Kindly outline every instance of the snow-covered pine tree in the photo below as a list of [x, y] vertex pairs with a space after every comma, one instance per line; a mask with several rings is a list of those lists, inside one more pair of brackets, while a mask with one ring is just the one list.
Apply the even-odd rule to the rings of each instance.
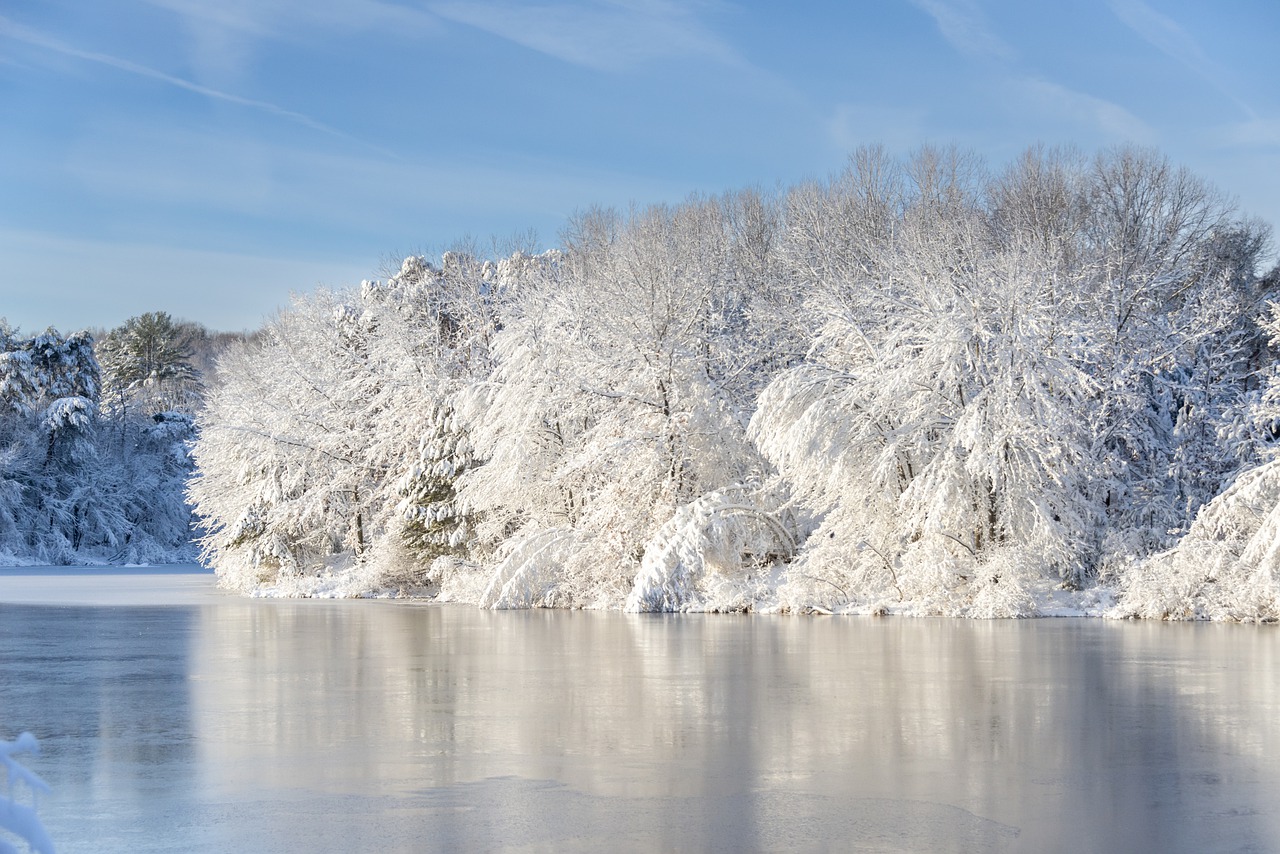
[[193, 413], [200, 396], [200, 378], [193, 365], [193, 342], [204, 331], [194, 323], [175, 321], [167, 312], [148, 312], [130, 318], [104, 335], [97, 344], [98, 359], [102, 367], [104, 409], [122, 418], [135, 409], [147, 418], [158, 412], [175, 411]]
[[[462, 248], [445, 253], [438, 268], [419, 256], [406, 257], [398, 273], [382, 283], [365, 283], [361, 299], [378, 313], [379, 336], [371, 344], [385, 377], [380, 393], [372, 455], [387, 472], [387, 493], [384, 505], [392, 510], [382, 525], [404, 553], [392, 547], [386, 563], [408, 563], [398, 572], [434, 583], [442, 580], [431, 568], [437, 557], [467, 555], [474, 542], [471, 515], [458, 499], [455, 483], [473, 461], [467, 428], [456, 411], [455, 398], [476, 383], [487, 378], [492, 368], [490, 344], [497, 327], [497, 311], [505, 293], [494, 266], [480, 261], [471, 249]], [[388, 575], [396, 575], [395, 566], [387, 565]]]

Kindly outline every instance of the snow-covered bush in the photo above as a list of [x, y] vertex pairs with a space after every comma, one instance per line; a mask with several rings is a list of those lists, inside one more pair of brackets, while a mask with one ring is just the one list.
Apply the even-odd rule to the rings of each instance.
[[1274, 460], [1242, 474], [1230, 487], [1204, 507], [1177, 546], [1137, 564], [1124, 575], [1115, 615], [1168, 619], [1215, 619], [1275, 621], [1280, 618], [1280, 460]]
[[573, 604], [573, 599], [560, 593], [562, 568], [580, 546], [578, 542], [579, 536], [570, 528], [553, 528], [539, 531], [508, 545], [505, 555], [495, 568], [477, 603], [482, 608], [497, 610], [519, 609]]
[[757, 593], [763, 580], [769, 579], [776, 563], [792, 559], [795, 549], [792, 533], [774, 515], [744, 501], [740, 490], [711, 492], [677, 509], [673, 516], [661, 526], [647, 544], [624, 609], [633, 612], [667, 612], [691, 610], [743, 610], [755, 603], [756, 596], [744, 594]]

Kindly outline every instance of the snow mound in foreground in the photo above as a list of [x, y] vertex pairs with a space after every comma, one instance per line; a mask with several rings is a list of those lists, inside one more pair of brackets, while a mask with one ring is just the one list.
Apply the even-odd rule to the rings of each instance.
[[[13, 834], [25, 841], [31, 850], [43, 854], [54, 854], [54, 846], [47, 832], [37, 816], [35, 804], [39, 794], [47, 794], [50, 790], [47, 783], [16, 760], [14, 755], [24, 753], [39, 754], [39, 741], [29, 732], [23, 732], [13, 742], [0, 740], [0, 765], [4, 765], [9, 786], [8, 796], [0, 795], [0, 828]], [[31, 795], [32, 805], [21, 804], [13, 799], [13, 787], [16, 782], [24, 783]], [[9, 852], [16, 854], [16, 849], [0, 837], [0, 853]]]

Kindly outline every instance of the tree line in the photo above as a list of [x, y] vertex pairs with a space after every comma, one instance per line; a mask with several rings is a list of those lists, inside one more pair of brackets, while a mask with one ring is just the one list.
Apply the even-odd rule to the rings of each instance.
[[1273, 472], [1280, 403], [1274, 353], [1280, 268], [1270, 268], [1270, 231], [1210, 185], [1150, 149], [1118, 148], [1093, 155], [1035, 147], [998, 170], [958, 149], [925, 148], [904, 159], [865, 147], [831, 178], [773, 191], [753, 189], [644, 208], [583, 210], [568, 221], [556, 250], [483, 251], [463, 244], [434, 261], [413, 255], [382, 280], [299, 296], [251, 336], [220, 335], [157, 311], [93, 333], [28, 335], [0, 327], [0, 560], [53, 562], [173, 562], [201, 553], [228, 587], [290, 595], [355, 595], [396, 589], [495, 607], [623, 607], [634, 610], [880, 611], [988, 616], [1035, 614], [1057, 600], [1144, 617], [1276, 618], [1280, 474]]
[[[1227, 196], [1154, 151], [1122, 147], [1089, 157], [1070, 150], [1034, 148], [999, 170], [962, 151], [927, 147], [904, 159], [867, 147], [831, 178], [772, 192], [753, 189], [646, 208], [585, 210], [566, 223], [558, 250], [484, 254], [467, 245], [434, 261], [412, 256], [384, 280], [297, 297], [252, 339], [234, 343], [218, 363], [220, 381], [201, 412], [189, 495], [207, 530], [200, 543], [226, 586], [298, 595], [353, 594], [399, 588], [492, 607], [567, 606], [667, 610], [903, 611], [980, 616], [1034, 614], [1055, 596], [1118, 600], [1120, 611], [1151, 616], [1276, 617], [1275, 555], [1245, 560], [1246, 530], [1214, 538], [1196, 515], [1270, 460], [1280, 418], [1268, 306], [1280, 285], [1266, 225], [1242, 215]], [[1177, 556], [1184, 537], [1218, 550], [1220, 571]]]

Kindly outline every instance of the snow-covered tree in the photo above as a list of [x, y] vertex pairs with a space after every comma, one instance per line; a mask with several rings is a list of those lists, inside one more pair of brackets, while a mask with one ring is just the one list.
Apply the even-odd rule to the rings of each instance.
[[[1069, 153], [1033, 151], [993, 180], [964, 155], [927, 149], [895, 172], [876, 151], [859, 153], [850, 171], [827, 186], [794, 193], [787, 250], [818, 323], [809, 362], [780, 376], [761, 398], [752, 433], [804, 503], [824, 521], [792, 566], [788, 593], [798, 606], [909, 600], [948, 612], [1017, 613], [1030, 608], [1026, 589], [1044, 569], [1072, 587], [1086, 583], [1109, 556], [1155, 549], [1217, 489], [1238, 460], [1212, 443], [1240, 392], [1244, 337], [1238, 334], [1249, 308], [1224, 288], [1225, 265], [1215, 263], [1214, 244], [1233, 228], [1228, 208], [1207, 187], [1148, 153], [1121, 150], [1088, 164]], [[1248, 248], [1236, 258], [1236, 273], [1250, 268]]]
[[28, 350], [15, 347], [11, 341], [1, 342], [7, 349], [0, 353], [0, 402], [9, 415], [28, 415], [37, 407], [37, 399], [41, 392], [41, 381], [36, 372], [34, 363]]
[[190, 419], [175, 431], [150, 419], [138, 424], [117, 422], [108, 430], [100, 414], [99, 371], [92, 338], [84, 333], [64, 337], [53, 329], [26, 339], [5, 326], [0, 341], [6, 349], [0, 356], [0, 497], [0, 554], [9, 559], [65, 563], [108, 561], [166, 561], [190, 559], [190, 514], [181, 497], [189, 470], [184, 443], [190, 436]]
[[792, 569], [792, 595], [825, 607], [899, 599], [938, 599], [932, 607], [949, 610], [953, 595], [965, 602], [1005, 589], [1012, 608], [1022, 605], [1025, 567], [1045, 567], [1070, 580], [1080, 572], [1091, 513], [1083, 483], [1089, 475], [1089, 436], [1077, 414], [1093, 385], [1075, 362], [1077, 341], [1061, 320], [1072, 313], [1070, 282], [1053, 262], [1026, 250], [994, 252], [982, 246], [981, 223], [962, 216], [941, 229], [937, 218], [920, 217], [931, 225], [915, 234], [906, 223], [895, 240], [893, 263], [874, 267], [882, 274], [815, 295], [810, 309], [825, 319], [815, 340], [814, 363], [783, 373], [762, 396], [752, 434], [807, 506], [825, 519]]
[[362, 554], [369, 543], [366, 529], [375, 477], [366, 463], [373, 379], [365, 345], [369, 322], [339, 295], [323, 290], [308, 298], [295, 298], [294, 305], [267, 322], [260, 341], [233, 346], [218, 364], [223, 383], [206, 404], [194, 453], [200, 474], [191, 483], [190, 496], [209, 531], [204, 540], [205, 553], [229, 586], [248, 587], [276, 576], [314, 572], [335, 554]]
[[1220, 420], [1244, 390], [1242, 374], [1247, 336], [1243, 334], [1256, 307], [1244, 299], [1237, 285], [1243, 265], [1251, 268], [1256, 259], [1223, 259], [1220, 248], [1226, 235], [1240, 232], [1230, 203], [1209, 185], [1149, 150], [1123, 149], [1097, 155], [1087, 176], [1087, 208], [1082, 243], [1095, 273], [1083, 311], [1096, 322], [1090, 330], [1090, 369], [1101, 386], [1095, 410], [1096, 455], [1103, 468], [1099, 483], [1105, 490], [1110, 542], [1102, 547], [1109, 553], [1140, 553], [1168, 545], [1168, 532], [1184, 528], [1199, 505], [1213, 495], [1238, 462], [1231, 453], [1218, 460], [1211, 439]]
[[103, 494], [100, 462], [96, 445], [96, 402], [98, 391], [98, 367], [93, 355], [92, 339], [84, 333], [64, 337], [52, 329], [31, 338], [23, 338], [6, 329], [4, 344], [10, 349], [0, 357], [0, 391], [8, 405], [0, 420], [0, 528], [6, 535], [0, 547], [16, 556], [25, 555], [57, 563], [73, 562], [82, 548], [88, 552], [111, 546], [119, 507]]
[[[1280, 458], [1273, 447], [1265, 449], [1266, 461], [1239, 474], [1222, 492], [1200, 508], [1193, 523], [1174, 547], [1130, 566], [1120, 580], [1121, 596], [1116, 608], [1117, 615], [1167, 619], [1215, 619], [1273, 621], [1280, 619]], [[1261, 426], [1260, 434], [1271, 437], [1280, 418], [1280, 374], [1274, 366], [1268, 371], [1262, 395], [1254, 396], [1248, 415]], [[1273, 345], [1280, 344], [1280, 307], [1273, 303], [1260, 327], [1269, 335]], [[1222, 428], [1226, 445], [1239, 438], [1230, 423]]]
[[[1280, 417], [1266, 418], [1272, 348], [1252, 321], [1280, 281], [1256, 274], [1269, 234], [1208, 185], [1151, 151], [1123, 147], [1088, 158], [1070, 150], [1034, 148], [994, 174], [971, 153], [927, 147], [904, 162], [867, 147], [838, 175], [775, 195], [754, 190], [623, 212], [591, 209], [568, 223], [561, 249], [485, 260], [467, 246], [432, 262], [412, 256], [382, 282], [304, 297], [223, 358], [196, 448], [201, 472], [190, 488], [209, 529], [203, 545], [229, 585], [247, 588], [296, 575], [291, 592], [318, 591], [317, 573], [351, 564], [346, 591], [439, 584], [444, 596], [499, 607], [554, 605], [654, 608], [901, 609], [986, 616], [1032, 613], [1051, 587], [1075, 590], [1118, 581], [1145, 556], [1167, 549], [1213, 496], [1268, 453]], [[43, 364], [33, 355], [0, 362], [0, 401], [37, 419], [50, 401], [37, 396]]]
[[[399, 273], [383, 283], [369, 282], [352, 292], [323, 291], [295, 299], [292, 307], [273, 318], [256, 339], [232, 346], [218, 363], [219, 382], [200, 418], [201, 433], [194, 450], [200, 471], [189, 492], [206, 524], [205, 551], [227, 585], [245, 589], [284, 578], [311, 577], [354, 566], [363, 584], [376, 586], [384, 562], [378, 550], [424, 565], [434, 557], [462, 550], [470, 536], [469, 524], [453, 493], [452, 481], [468, 466], [469, 446], [453, 410], [452, 397], [475, 371], [488, 372], [487, 350], [494, 323], [487, 304], [492, 297], [484, 265], [458, 253], [449, 253], [438, 270], [418, 256], [406, 259]], [[417, 580], [430, 580], [422, 568]]]
[[[157, 412], [144, 422], [131, 426], [128, 436], [129, 450], [116, 464], [116, 491], [122, 501], [127, 527], [119, 540], [117, 559], [133, 563], [163, 563], [175, 560], [194, 561], [196, 553], [193, 542], [195, 527], [192, 510], [185, 498], [186, 484], [194, 469], [189, 447], [197, 435], [193, 417], [183, 412]], [[118, 445], [109, 439], [108, 452], [114, 452]]]
[[97, 346], [97, 355], [102, 366], [104, 403], [112, 411], [122, 415], [136, 408], [148, 417], [157, 411], [193, 411], [200, 392], [199, 377], [192, 363], [193, 343], [204, 332], [196, 324], [176, 321], [166, 312], [148, 312], [131, 318], [102, 337]]
[[484, 462], [461, 480], [462, 498], [484, 515], [483, 535], [520, 555], [552, 531], [570, 531], [572, 547], [541, 551], [554, 559], [558, 582], [545, 588], [558, 604], [620, 603], [633, 584], [647, 540], [681, 507], [708, 491], [737, 483], [758, 482], [763, 469], [745, 434], [743, 389], [749, 389], [765, 357], [750, 348], [751, 319], [745, 292], [728, 272], [731, 243], [720, 203], [693, 199], [678, 208], [655, 207], [629, 214], [597, 209], [577, 218], [567, 231], [565, 253], [540, 265], [520, 283], [521, 293], [494, 342], [498, 363], [493, 382], [481, 392], [472, 418], [475, 448]]
[[382, 283], [365, 283], [362, 300], [377, 307], [379, 335], [370, 344], [383, 376], [372, 453], [379, 467], [386, 471], [390, 491], [384, 506], [392, 509], [381, 525], [407, 554], [400, 557], [417, 566], [421, 577], [434, 583], [440, 577], [428, 570], [435, 557], [466, 555], [474, 541], [472, 518], [457, 496], [456, 481], [474, 462], [468, 432], [456, 409], [456, 396], [492, 371], [490, 346], [497, 327], [497, 313], [506, 293], [495, 265], [480, 261], [472, 252], [461, 249], [445, 253], [438, 268], [417, 255], [405, 259], [398, 273]]

